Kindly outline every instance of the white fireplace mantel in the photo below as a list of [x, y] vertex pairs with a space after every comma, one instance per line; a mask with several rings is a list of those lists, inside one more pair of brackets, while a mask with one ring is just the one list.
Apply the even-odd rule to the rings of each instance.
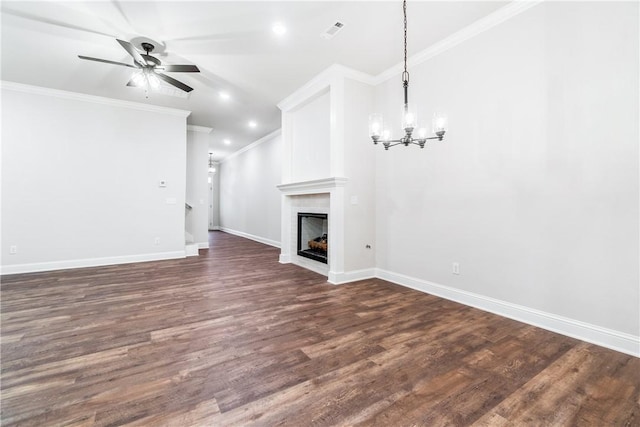
[[313, 194], [322, 193], [330, 193], [333, 188], [344, 187], [348, 180], [347, 178], [341, 177], [332, 177], [328, 178], [298, 182], [289, 183], [277, 185], [277, 187], [283, 194], [288, 196], [295, 195]]
[[[281, 252], [280, 263], [294, 263], [328, 276], [328, 281], [335, 284], [344, 273], [344, 257], [345, 253], [344, 230], [344, 188], [349, 179], [342, 177], [331, 177], [327, 178], [282, 184], [276, 186], [283, 193], [282, 202]], [[327, 194], [329, 199], [328, 216], [328, 228], [330, 239], [328, 254], [328, 272], [323, 266], [315, 268], [308, 264], [302, 265], [298, 256], [292, 248], [295, 244], [292, 229], [294, 222], [294, 213], [293, 200], [298, 196], [306, 196], [316, 194]]]

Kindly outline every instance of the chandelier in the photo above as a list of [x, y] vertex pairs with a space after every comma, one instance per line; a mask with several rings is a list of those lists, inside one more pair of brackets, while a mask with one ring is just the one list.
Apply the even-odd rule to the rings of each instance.
[[384, 123], [382, 115], [376, 113], [369, 116], [369, 132], [374, 144], [381, 142], [386, 151], [391, 147], [402, 144], [406, 146], [413, 144], [424, 148], [426, 141], [435, 139], [442, 141], [447, 130], [447, 118], [444, 114], [437, 112], [433, 114], [432, 129], [432, 133], [436, 135], [427, 137], [426, 128], [418, 128], [418, 138], [414, 138], [414, 131], [417, 127], [417, 115], [415, 109], [409, 106], [408, 99], [409, 74], [407, 69], [407, 1], [403, 0], [404, 26], [404, 69], [402, 76], [404, 95], [404, 102], [402, 120], [402, 127], [406, 135], [399, 139], [391, 139], [389, 131], [384, 128]]

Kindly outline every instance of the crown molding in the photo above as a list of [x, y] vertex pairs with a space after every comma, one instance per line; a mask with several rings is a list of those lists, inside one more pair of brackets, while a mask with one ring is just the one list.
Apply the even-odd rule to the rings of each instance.
[[333, 64], [318, 74], [293, 93], [278, 103], [277, 106], [284, 112], [293, 110], [312, 99], [319, 94], [327, 90], [336, 79], [343, 79], [345, 78], [371, 85], [377, 84], [375, 77], [363, 72], [358, 71], [340, 64]]
[[218, 162], [221, 164], [232, 158], [233, 158], [249, 150], [254, 148], [259, 145], [281, 134], [281, 129], [277, 129], [261, 138], [231, 154], [227, 156], [223, 159]]
[[[456, 46], [461, 43], [478, 35], [523, 12], [543, 2], [543, 0], [515, 0], [505, 6], [478, 20], [460, 30], [448, 37], [415, 54], [408, 58], [408, 66], [412, 67], [420, 64]], [[379, 84], [403, 72], [403, 63], [399, 63], [374, 77], [374, 85]]]
[[6, 81], [0, 81], [0, 88], [4, 90], [11, 90], [17, 92], [60, 98], [118, 107], [172, 115], [187, 118], [191, 113], [191, 111], [158, 106], [97, 96], [61, 90]]
[[187, 131], [198, 132], [203, 133], [207, 133], [207, 134], [212, 132], [213, 128], [201, 126], [192, 125], [188, 124], [187, 127]]
[[[400, 74], [403, 70], [403, 63], [399, 63], [375, 76], [349, 68], [340, 64], [332, 65], [315, 76], [293, 93], [276, 104], [282, 112], [292, 111], [302, 105], [329, 88], [336, 78], [346, 78], [374, 86]], [[505, 6], [474, 22], [448, 37], [409, 57], [408, 66], [416, 66], [456, 46], [461, 43], [478, 35], [523, 12], [543, 2], [543, 0], [515, 0]]]

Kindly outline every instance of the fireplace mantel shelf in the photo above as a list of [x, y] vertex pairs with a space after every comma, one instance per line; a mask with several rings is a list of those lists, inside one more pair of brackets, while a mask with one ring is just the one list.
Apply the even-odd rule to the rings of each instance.
[[344, 187], [348, 180], [348, 178], [340, 177], [331, 177], [329, 178], [289, 183], [277, 185], [277, 187], [284, 195], [294, 195], [311, 194], [325, 192], [329, 192], [333, 189], [340, 187]]

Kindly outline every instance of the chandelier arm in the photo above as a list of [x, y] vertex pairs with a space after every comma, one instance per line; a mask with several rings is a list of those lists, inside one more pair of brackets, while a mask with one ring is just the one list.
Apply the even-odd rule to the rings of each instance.
[[417, 140], [412, 140], [407, 143], [410, 144], [417, 145], [423, 147], [425, 145], [425, 141]]
[[388, 141], [391, 142], [396, 142], [391, 144], [388, 144], [388, 147], [391, 147], [402, 144], [404, 144], [406, 143], [400, 140], [395, 140], [393, 141]]

